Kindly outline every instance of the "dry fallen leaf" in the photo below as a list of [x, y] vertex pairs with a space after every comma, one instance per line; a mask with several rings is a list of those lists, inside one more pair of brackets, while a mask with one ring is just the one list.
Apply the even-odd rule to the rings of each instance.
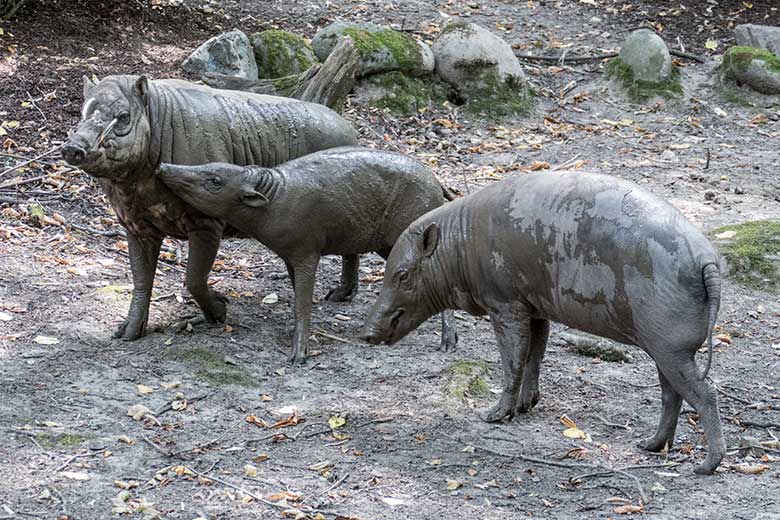
[[765, 464], [756, 464], [742, 463], [740, 464], [732, 464], [731, 468], [741, 473], [749, 475], [756, 475], [761, 473], [770, 468]]
[[115, 487], [127, 490], [141, 486], [139, 482], [134, 480], [127, 481], [115, 480], [113, 483]]
[[532, 171], [537, 171], [545, 169], [550, 169], [551, 167], [550, 163], [542, 161], [533, 161], [531, 165], [527, 168], [527, 170]]
[[133, 406], [128, 410], [127, 415], [133, 418], [134, 420], [139, 421], [143, 419], [147, 415], [152, 415], [151, 411], [148, 407], [138, 404]]
[[613, 512], [617, 514], [627, 514], [640, 513], [644, 511], [643, 506], [639, 505], [626, 504], [624, 505], [613, 508]]
[[337, 429], [342, 427], [346, 424], [346, 420], [344, 417], [338, 416], [331, 416], [329, 419], [328, 423], [331, 429]]
[[150, 394], [154, 392], [154, 388], [141, 384], [137, 384], [136, 386], [138, 393], [142, 395], [146, 395]]
[[446, 489], [452, 491], [456, 490], [461, 487], [462, 487], [462, 483], [456, 480], [449, 480], [449, 478], [446, 482]]
[[117, 438], [118, 441], [130, 445], [134, 445], [136, 441], [130, 438], [126, 435], [123, 435]]
[[277, 422], [270, 427], [270, 429], [274, 429], [283, 428], [299, 424], [302, 420], [299, 415], [296, 407], [290, 416]]
[[301, 495], [292, 492], [286, 491], [281, 492], [273, 494], [267, 496], [266, 499], [275, 502], [283, 500], [294, 502], [301, 500]]
[[268, 424], [263, 420], [252, 414], [253, 415], [248, 415], [246, 418], [246, 422], [265, 428], [268, 428]]

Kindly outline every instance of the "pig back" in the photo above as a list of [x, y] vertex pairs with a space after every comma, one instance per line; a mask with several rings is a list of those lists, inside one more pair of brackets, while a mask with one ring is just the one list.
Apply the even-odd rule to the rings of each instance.
[[706, 326], [707, 298], [702, 279], [702, 266], [717, 261], [717, 255], [708, 240], [674, 207], [636, 185], [610, 176], [576, 171], [532, 173], [504, 181], [479, 193], [469, 205], [484, 229], [472, 235], [482, 237], [485, 252], [480, 269], [492, 271], [499, 284], [494, 288], [508, 298], [523, 298], [543, 317], [626, 343], [633, 343], [670, 323], [688, 319]]
[[349, 123], [331, 110], [321, 105], [281, 97], [215, 89], [178, 80], [158, 80], [151, 83], [149, 116], [152, 130], [150, 149], [153, 165], [162, 162], [193, 165], [211, 162], [225, 162], [242, 165], [274, 166], [291, 159], [319, 150], [357, 143], [356, 135]]

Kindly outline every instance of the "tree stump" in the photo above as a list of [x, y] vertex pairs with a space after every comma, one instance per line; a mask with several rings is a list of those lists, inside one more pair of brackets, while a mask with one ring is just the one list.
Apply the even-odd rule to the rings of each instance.
[[300, 74], [271, 79], [252, 80], [219, 74], [209, 73], [202, 78], [207, 85], [217, 88], [288, 97], [321, 104], [340, 112], [343, 102], [354, 86], [359, 57], [352, 40], [348, 38], [342, 38], [323, 64], [313, 66]]

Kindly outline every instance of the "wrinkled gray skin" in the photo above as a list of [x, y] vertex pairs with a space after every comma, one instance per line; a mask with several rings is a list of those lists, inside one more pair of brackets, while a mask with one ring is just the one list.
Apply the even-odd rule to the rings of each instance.
[[207, 279], [223, 234], [235, 234], [224, 222], [207, 216], [187, 205], [153, 173], [160, 163], [199, 164], [216, 161], [241, 165], [256, 164], [271, 166], [318, 150], [357, 143], [355, 132], [345, 120], [324, 106], [279, 97], [213, 89], [179, 80], [148, 81], [144, 76], [110, 76], [95, 84], [85, 77], [82, 119], [61, 152], [66, 161], [98, 179], [127, 234], [134, 289], [128, 316], [113, 336], [132, 341], [143, 335], [147, 322], [155, 270], [162, 241], [165, 236], [188, 239], [190, 244], [186, 279], [187, 287], [209, 321], [220, 322], [225, 320], [227, 299], [207, 286]]
[[[275, 168], [246, 167], [217, 163], [195, 166], [161, 165], [158, 171], [162, 180], [189, 204], [206, 214], [226, 222], [263, 243], [284, 260], [294, 286], [296, 322], [290, 361], [303, 362], [307, 356], [313, 291], [317, 266], [322, 255], [337, 254], [345, 256], [341, 287], [353, 294], [357, 289], [357, 266], [360, 253], [376, 252], [386, 258], [399, 235], [415, 219], [452, 198], [428, 169], [418, 162], [397, 153], [354, 147], [341, 147], [311, 154], [285, 163]], [[442, 349], [453, 349], [457, 341], [451, 310], [442, 313]]]
[[709, 445], [707, 460], [695, 469], [697, 473], [713, 473], [725, 453], [715, 390], [699, 373], [693, 357], [704, 340], [711, 336], [719, 305], [721, 280], [718, 255], [707, 239], [671, 205], [631, 183], [604, 175], [567, 171], [533, 173], [501, 181], [470, 196], [430, 212], [414, 222], [398, 240], [388, 259], [382, 291], [366, 322], [363, 337], [371, 343], [394, 343], [442, 309], [462, 309], [474, 315], [490, 315], [501, 355], [505, 384], [500, 401], [487, 413], [486, 420], [497, 421], [531, 409], [539, 399], [538, 378], [551, 320], [643, 349], [656, 361], [662, 392], [662, 414], [657, 432], [640, 446], [655, 452], [672, 445], [683, 398], [697, 410]]

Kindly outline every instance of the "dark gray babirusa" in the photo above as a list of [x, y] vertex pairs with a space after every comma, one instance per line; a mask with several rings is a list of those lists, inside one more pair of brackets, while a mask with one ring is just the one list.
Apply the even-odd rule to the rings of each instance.
[[[343, 255], [342, 284], [336, 291], [347, 291], [341, 298], [351, 297], [357, 289], [357, 268], [360, 253], [376, 252], [386, 258], [399, 235], [416, 218], [452, 199], [431, 171], [418, 162], [397, 153], [354, 147], [341, 147], [311, 154], [285, 163], [274, 168], [244, 167], [218, 163], [196, 166], [160, 165], [160, 178], [189, 204], [206, 214], [224, 221], [260, 241], [284, 260], [294, 285], [296, 322], [290, 361], [304, 362], [307, 353], [315, 273], [321, 256], [331, 254]], [[451, 310], [442, 313], [442, 347], [446, 350], [454, 348], [457, 341]]]
[[[703, 234], [672, 206], [634, 184], [605, 175], [566, 171], [533, 173], [501, 181], [470, 196], [437, 209], [417, 219], [399, 238], [388, 259], [382, 291], [368, 318], [362, 335], [369, 343], [394, 343], [434, 314], [446, 309], [462, 309], [472, 314], [490, 316], [501, 355], [505, 383], [501, 399], [487, 414], [486, 421], [497, 421], [531, 409], [539, 399], [538, 378], [551, 320], [643, 349], [656, 361], [662, 391], [662, 414], [657, 432], [640, 446], [655, 452], [672, 445], [683, 398], [696, 409], [710, 447], [706, 461], [695, 469], [697, 473], [713, 473], [725, 453], [715, 390], [704, 379], [711, 363], [712, 333], [720, 302], [721, 279], [717, 252]], [[693, 358], [705, 339], [710, 338], [710, 357], [702, 376]]]
[[225, 321], [227, 298], [209, 288], [207, 279], [222, 236], [236, 233], [221, 221], [207, 216], [187, 205], [153, 174], [160, 163], [199, 164], [217, 161], [241, 165], [252, 164], [271, 166], [318, 150], [356, 143], [356, 134], [349, 124], [336, 113], [323, 106], [285, 98], [214, 89], [178, 80], [147, 81], [143, 76], [110, 76], [96, 84], [85, 78], [82, 120], [61, 151], [66, 161], [97, 178], [127, 233], [130, 262], [134, 286], [129, 314], [113, 336], [133, 340], [143, 335], [147, 323], [152, 286], [162, 240], [167, 236], [189, 239], [189, 255], [186, 280], [188, 289], [209, 321]]

